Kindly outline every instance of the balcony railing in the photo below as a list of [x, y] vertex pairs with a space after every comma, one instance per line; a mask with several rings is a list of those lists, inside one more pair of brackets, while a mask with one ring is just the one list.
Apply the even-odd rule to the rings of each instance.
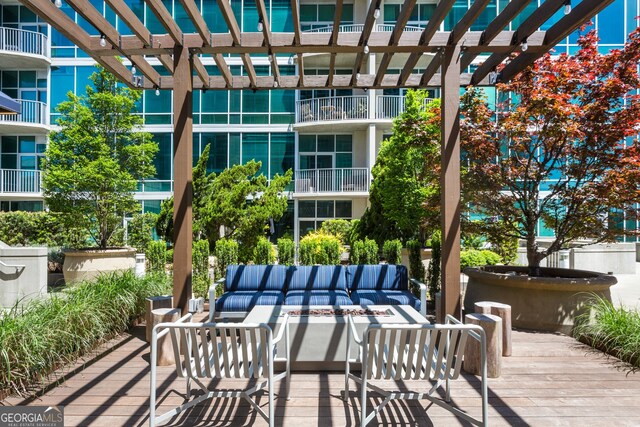
[[0, 193], [41, 193], [41, 176], [40, 171], [34, 170], [24, 170], [4, 169], [0, 169]]
[[347, 120], [368, 119], [368, 98], [365, 94], [356, 96], [347, 96], [316, 98], [307, 99], [298, 101], [296, 107], [296, 123], [303, 123], [321, 121], [334, 121]]
[[295, 173], [295, 192], [300, 193], [315, 193], [344, 192], [348, 193], [357, 192], [368, 192], [370, 183], [369, 168], [338, 168], [336, 169], [320, 169], [300, 170]]
[[[339, 26], [339, 31], [343, 33], [348, 32], [362, 32], [364, 28], [364, 24], [344, 24]], [[378, 24], [374, 27], [374, 31], [379, 32], [391, 32], [395, 28], [395, 24]], [[328, 26], [319, 27], [305, 30], [304, 32], [317, 33], [324, 33], [333, 31], [333, 25], [326, 25]], [[423, 31], [423, 27], [417, 26], [405, 26], [404, 31], [410, 32]]]
[[47, 56], [47, 38], [45, 35], [38, 32], [4, 27], [0, 27], [0, 50]]
[[[398, 116], [405, 111], [405, 97], [400, 95], [377, 95], [376, 114], [376, 119], [392, 119]], [[426, 108], [434, 100], [430, 98], [425, 98], [423, 101], [423, 107]]]
[[23, 100], [19, 99], [15, 101], [21, 104], [21, 112], [18, 114], [0, 114], [0, 122], [30, 123], [43, 125], [47, 125], [47, 116], [46, 112], [47, 108], [47, 104], [39, 101]]

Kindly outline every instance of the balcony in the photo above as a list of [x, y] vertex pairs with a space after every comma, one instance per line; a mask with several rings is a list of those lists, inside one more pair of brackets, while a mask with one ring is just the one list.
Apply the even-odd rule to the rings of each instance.
[[38, 101], [24, 100], [19, 99], [15, 100], [20, 104], [21, 109], [19, 114], [0, 114], [0, 133], [13, 132], [33, 132], [34, 128], [41, 128], [44, 132], [48, 131], [48, 127], [47, 104]]
[[[339, 26], [339, 30], [341, 33], [350, 32], [362, 32], [364, 28], [364, 24], [344, 24]], [[374, 32], [391, 32], [395, 28], [395, 24], [378, 24], [374, 26]], [[304, 32], [313, 33], [328, 33], [333, 32], [333, 25], [329, 25], [321, 27], [315, 28], [305, 30]], [[411, 32], [423, 31], [424, 28], [419, 26], [412, 26], [408, 25], [404, 27], [404, 31]]]
[[30, 69], [45, 68], [49, 66], [50, 62], [50, 53], [48, 40], [46, 36], [38, 32], [4, 27], [0, 27], [0, 69]]
[[316, 124], [324, 122], [334, 122], [330, 126], [338, 126], [345, 121], [360, 121], [367, 120], [369, 116], [368, 99], [368, 95], [355, 95], [351, 96], [345, 96], [314, 98], [298, 101], [296, 105], [296, 125], [305, 124]]
[[26, 170], [4, 169], [0, 169], [0, 194], [18, 197], [30, 197], [39, 196], [41, 192], [41, 172], [36, 170]]
[[334, 169], [318, 169], [300, 170], [295, 173], [295, 192], [299, 195], [314, 195], [332, 193], [348, 193], [352, 195], [355, 193], [361, 193], [364, 195], [368, 195], [370, 183], [370, 174], [368, 168], [336, 168]]
[[[402, 114], [405, 110], [405, 97], [400, 95], [380, 95], [376, 97], [376, 119], [387, 120], [391, 120]], [[425, 108], [434, 100], [430, 98], [425, 98], [423, 101], [423, 107]]]

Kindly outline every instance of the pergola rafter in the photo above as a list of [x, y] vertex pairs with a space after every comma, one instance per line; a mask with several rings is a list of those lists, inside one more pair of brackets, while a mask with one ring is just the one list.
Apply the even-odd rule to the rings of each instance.
[[[336, 0], [333, 26], [331, 32], [303, 32], [301, 28], [299, 0], [291, 0], [293, 32], [272, 32], [265, 0], [255, 0], [261, 27], [256, 31], [242, 32], [228, 0], [216, 0], [228, 32], [212, 34], [194, 0], [179, 0], [197, 32], [184, 34], [161, 0], [143, 0], [167, 32], [162, 34], [152, 34], [123, 0], [105, 0], [109, 6], [131, 31], [133, 35], [123, 35], [93, 6], [91, 0], [64, 0], [101, 34], [93, 37], [48, 0], [19, 0], [129, 87], [147, 89], [173, 90], [174, 138], [174, 302], [185, 311], [191, 292], [192, 192], [192, 96], [194, 90], [346, 89], [353, 88], [381, 89], [407, 87], [442, 87], [442, 158], [441, 162], [442, 244], [442, 314], [461, 314], [459, 273], [460, 236], [460, 176], [459, 87], [471, 84], [481, 85], [490, 83], [487, 76], [506, 60], [511, 60], [501, 71], [501, 79], [506, 82], [554, 47], [561, 40], [614, 0], [583, 0], [545, 32], [538, 30], [565, 4], [566, 0], [546, 0], [512, 31], [505, 30], [531, 1], [527, 0], [511, 0], [496, 18], [481, 31], [469, 31], [490, 1], [476, 0], [450, 31], [439, 31], [456, 0], [440, 0], [423, 32], [406, 31], [406, 27], [417, 0], [404, 0], [396, 23], [391, 31], [373, 31], [381, 0], [371, 0], [361, 31], [342, 31], [340, 24], [344, 0]], [[329, 67], [324, 75], [304, 75], [304, 58], [305, 54], [328, 55]], [[277, 54], [297, 59], [297, 76], [281, 75]], [[271, 76], [257, 76], [252, 55], [269, 56], [271, 64]], [[351, 74], [336, 74], [337, 57], [344, 54], [355, 57]], [[233, 75], [227, 61], [234, 55], [240, 56], [244, 71], [241, 75]], [[382, 54], [377, 70], [361, 73], [371, 54]], [[400, 74], [387, 73], [388, 69], [397, 54], [406, 54], [400, 61]], [[489, 55], [472, 74], [463, 72], [479, 55]], [[423, 74], [413, 72], [425, 54], [431, 57]], [[159, 75], [149, 58], [156, 58], [170, 75]], [[221, 75], [210, 75], [205, 67], [211, 57]], [[125, 57], [143, 74], [135, 76], [121, 61]], [[525, 39], [529, 49], [512, 58]]]

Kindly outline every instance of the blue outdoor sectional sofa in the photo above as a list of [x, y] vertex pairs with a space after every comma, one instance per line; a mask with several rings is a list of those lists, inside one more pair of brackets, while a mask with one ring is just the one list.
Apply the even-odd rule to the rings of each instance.
[[410, 282], [421, 290], [419, 300], [409, 289], [409, 281], [406, 266], [380, 264], [378, 265], [352, 265], [348, 266], [334, 265], [312, 266], [252, 265], [228, 265], [225, 278], [217, 283], [224, 282], [224, 294], [215, 300], [215, 286], [210, 287], [210, 320], [223, 319], [244, 318], [255, 305], [331, 305], [335, 306], [352, 305], [410, 305], [422, 314], [426, 314], [426, 285], [412, 278]]

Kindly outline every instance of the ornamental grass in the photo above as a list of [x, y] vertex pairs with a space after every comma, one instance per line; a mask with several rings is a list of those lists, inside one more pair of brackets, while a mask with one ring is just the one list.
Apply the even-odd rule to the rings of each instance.
[[168, 277], [163, 274], [154, 274], [139, 278], [130, 272], [101, 275], [97, 280], [82, 282], [65, 288], [59, 292], [50, 294], [45, 298], [30, 301], [21, 306], [17, 305], [0, 315], [0, 391], [22, 394], [38, 383], [44, 381], [53, 370], [75, 360], [84, 354], [129, 328], [134, 320], [144, 313], [146, 297], [170, 293], [171, 285]]
[[574, 333], [577, 338], [600, 350], [612, 355], [630, 364], [636, 369], [640, 368], [640, 311], [623, 307], [615, 307], [609, 300], [593, 295], [588, 304], [591, 311], [579, 317]]

